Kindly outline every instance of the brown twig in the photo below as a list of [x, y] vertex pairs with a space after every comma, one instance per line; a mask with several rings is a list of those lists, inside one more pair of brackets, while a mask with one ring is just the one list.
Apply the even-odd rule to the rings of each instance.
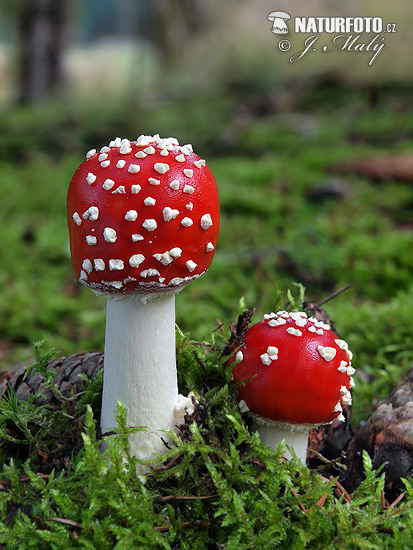
[[[298, 505], [303, 512], [306, 513], [309, 511], [307, 509], [302, 502], [298, 502]], [[292, 487], [290, 490], [290, 491], [293, 495], [293, 496], [298, 498], [299, 495], [298, 494]]]
[[[344, 500], [349, 503], [353, 501], [352, 500], [349, 494], [345, 488], [341, 485], [341, 483], [336, 480], [333, 485], [334, 486], [336, 487], [336, 496], [338, 492], [338, 497], [339, 499], [341, 495], [344, 495]], [[334, 479], [332, 475], [329, 480], [331, 481]]]
[[332, 293], [328, 296], [319, 302], [317, 305], [320, 306], [335, 298], [339, 295], [347, 290], [353, 285], [349, 284], [348, 284], [343, 287]]
[[173, 467], [179, 460], [181, 457], [181, 455], [174, 455], [166, 464], [159, 467], [160, 466], [150, 466], [151, 470], [157, 473], [166, 471]]
[[224, 324], [221, 320], [217, 318], [216, 321], [218, 326], [213, 330], [213, 332], [220, 331], [223, 333], [225, 332], [224, 325]]
[[164, 525], [160, 526], [154, 526], [154, 529], [159, 530], [157, 531], [163, 532], [167, 531], [171, 528], [170, 527], [169, 525]]
[[324, 505], [326, 500], [329, 495], [329, 493], [325, 493], [325, 494], [321, 496], [319, 500], [312, 506], [311, 506], [310, 510], [315, 507], [317, 507], [322, 508]]
[[413, 506], [413, 502], [406, 503], [403, 507], [395, 509], [390, 515], [389, 513], [389, 517], [394, 517], [401, 514], [401, 513], [405, 512], [407, 508], [411, 508]]
[[[6, 479], [5, 478], [4, 480], [0, 480], [0, 491], [4, 491], [8, 490], [7, 484], [8, 486], [10, 483], [10, 481]], [[31, 478], [27, 476], [21, 476], [20, 478], [20, 482], [25, 483], [23, 482], [27, 482], [31, 480]], [[49, 479], [50, 475], [46, 474], [40, 474], [39, 476], [40, 478], [45, 480]]]
[[[347, 466], [341, 461], [345, 458], [345, 454], [343, 450], [340, 456], [331, 460], [326, 458], [320, 453], [315, 449], [309, 449], [309, 454], [314, 456], [318, 458], [324, 465], [317, 466], [316, 468], [312, 468], [313, 471], [320, 472], [326, 471], [334, 468], [339, 469], [343, 471], [347, 471]], [[329, 479], [325, 478], [327, 481]]]
[[53, 521], [66, 525], [73, 527], [81, 528], [81, 524], [75, 521], [69, 519], [56, 517], [52, 517], [48, 519], [50, 520], [48, 521]]
[[388, 505], [388, 508], [392, 508], [398, 505], [405, 495], [405, 493], [401, 493], [392, 503]]
[[263, 469], [266, 469], [266, 465], [261, 461], [258, 459], [254, 459], [250, 461], [252, 462], [250, 463], [254, 464]]
[[382, 489], [380, 490], [381, 496], [381, 501], [382, 509], [387, 509], [389, 506], [389, 504], [385, 497], [384, 490]]
[[240, 314], [237, 323], [230, 325], [231, 335], [221, 355], [223, 357], [230, 355], [236, 347], [243, 345], [243, 338], [245, 333], [251, 325], [252, 318], [257, 308], [252, 308], [251, 310], [247, 310]]
[[45, 525], [43, 520], [39, 515], [35, 515], [34, 518], [40, 530], [45, 530]]

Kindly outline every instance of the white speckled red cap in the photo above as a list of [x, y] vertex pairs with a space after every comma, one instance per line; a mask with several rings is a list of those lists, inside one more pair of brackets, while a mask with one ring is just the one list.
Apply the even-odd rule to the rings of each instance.
[[300, 424], [317, 426], [331, 422], [336, 418], [345, 421], [342, 412], [345, 405], [351, 404], [351, 396], [350, 389], [355, 385], [352, 376], [355, 371], [351, 364], [352, 355], [346, 342], [338, 338], [328, 325], [314, 318], [308, 318], [305, 312], [292, 312], [282, 311], [265, 315], [263, 320], [250, 327], [246, 332], [243, 339], [243, 347], [229, 360], [234, 363], [233, 376], [235, 382], [245, 382], [239, 389], [239, 397], [253, 414], [267, 420], [291, 424]]
[[175, 290], [205, 273], [212, 261], [218, 236], [220, 222], [218, 192], [214, 176], [204, 161], [193, 152], [191, 144], [180, 146], [175, 138], [164, 139], [156, 136], [141, 136], [134, 142], [117, 138], [98, 152], [91, 150], [75, 173], [70, 184], [67, 203], [72, 263], [80, 282], [98, 293], [119, 293], [126, 294]]

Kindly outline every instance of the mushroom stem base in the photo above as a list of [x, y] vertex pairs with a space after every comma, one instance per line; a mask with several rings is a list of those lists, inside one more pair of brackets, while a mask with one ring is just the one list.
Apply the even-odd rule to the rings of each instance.
[[[284, 440], [285, 444], [293, 449], [297, 457], [306, 465], [306, 460], [309, 432], [313, 426], [299, 425], [292, 425], [282, 424], [282, 428], [272, 425], [265, 425], [255, 424], [255, 429], [257, 429], [264, 444], [276, 451], [279, 444]], [[284, 457], [288, 459], [292, 458], [290, 451], [285, 447]]]
[[119, 300], [108, 298], [107, 303], [103, 393], [101, 423], [103, 433], [113, 430], [116, 425], [115, 418], [118, 401], [122, 402], [127, 410], [128, 425], [132, 427], [147, 427], [149, 431], [138, 432], [130, 436], [131, 453], [141, 459], [150, 459], [154, 454], [167, 450], [161, 438], [168, 439], [161, 431], [175, 426], [174, 410], [178, 397], [175, 351], [175, 294], [171, 293], [145, 303], [132, 298]]

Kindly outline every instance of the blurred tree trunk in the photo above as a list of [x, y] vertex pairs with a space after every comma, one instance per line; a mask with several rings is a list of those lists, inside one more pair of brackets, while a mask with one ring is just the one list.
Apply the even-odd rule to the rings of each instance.
[[190, 43], [190, 39], [204, 29], [208, 20], [206, 0], [152, 0], [151, 5], [151, 37], [154, 41], [156, 46], [161, 53], [166, 63], [175, 63], [182, 52], [182, 49]]
[[68, 0], [21, 0], [18, 10], [17, 16], [19, 51], [19, 104], [33, 104], [48, 98], [58, 87], [62, 78], [62, 56], [67, 14]]

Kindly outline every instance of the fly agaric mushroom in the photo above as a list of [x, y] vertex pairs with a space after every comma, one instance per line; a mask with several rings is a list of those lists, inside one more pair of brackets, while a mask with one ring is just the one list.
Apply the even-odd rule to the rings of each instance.
[[337, 418], [344, 421], [343, 407], [352, 403], [350, 389], [354, 386], [353, 375], [355, 370], [351, 365], [352, 355], [345, 341], [341, 340], [331, 331], [330, 326], [313, 317], [308, 318], [306, 312], [293, 312], [280, 311], [263, 316], [264, 320], [252, 326], [246, 332], [243, 339], [243, 345], [229, 361], [234, 362], [233, 377], [235, 382], [246, 382], [239, 389], [240, 409], [249, 413], [265, 444], [274, 449], [283, 440], [294, 449], [297, 455], [305, 464], [309, 430], [332, 421]]
[[271, 13], [267, 16], [267, 20], [272, 21], [273, 25], [272, 24], [271, 32], [275, 34], [288, 34], [289, 31], [286, 22], [292, 18], [287, 12], [277, 11]]
[[68, 220], [73, 267], [80, 282], [98, 294], [107, 296], [103, 399], [101, 422], [102, 432], [106, 433], [115, 427], [115, 414], [118, 400], [127, 407], [130, 426], [147, 426], [151, 432], [138, 432], [131, 437], [131, 452], [141, 458], [150, 458], [152, 454], [164, 450], [164, 445], [157, 430], [170, 428], [178, 422], [176, 415], [183, 412], [182, 396], [178, 396], [175, 351], [175, 294], [189, 282], [203, 275], [212, 261], [219, 231], [219, 206], [216, 182], [205, 161], [194, 154], [191, 144], [180, 146], [177, 139], [140, 135], [135, 142], [117, 138], [98, 152], [90, 150], [72, 178], [68, 193]]

